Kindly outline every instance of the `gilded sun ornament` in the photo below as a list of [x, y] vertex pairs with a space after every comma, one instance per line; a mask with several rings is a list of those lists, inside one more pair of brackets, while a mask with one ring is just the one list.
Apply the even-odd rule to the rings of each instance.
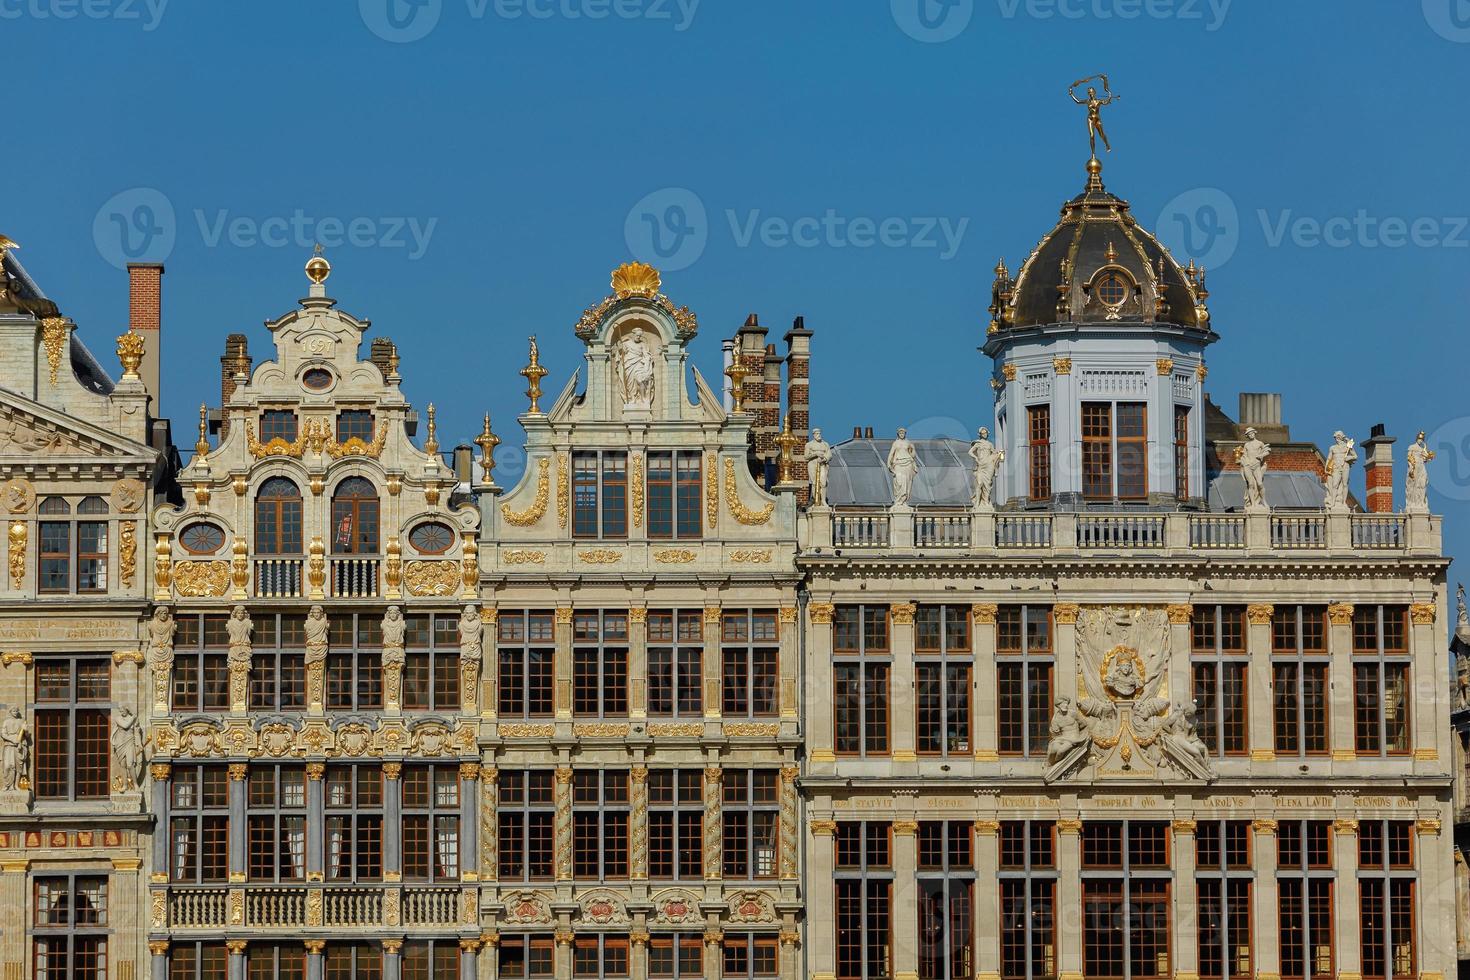
[[652, 298], [658, 294], [661, 286], [661, 278], [657, 268], [638, 262], [631, 262], [619, 266], [612, 274], [611, 285], [618, 300], [636, 296]]

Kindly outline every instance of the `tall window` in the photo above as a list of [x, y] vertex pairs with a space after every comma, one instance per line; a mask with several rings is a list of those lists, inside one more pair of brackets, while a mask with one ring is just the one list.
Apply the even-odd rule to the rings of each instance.
[[[703, 878], [703, 773], [699, 768], [689, 769], [653, 769], [648, 774], [648, 798], [649, 878], [653, 880], [698, 879]], [[734, 773], [726, 772], [727, 779]]]
[[700, 452], [650, 452], [648, 456], [647, 501], [648, 536], [655, 539], [698, 539], [702, 533], [702, 468]]
[[1192, 619], [1192, 696], [1198, 708], [1198, 734], [1213, 756], [1244, 755], [1248, 749], [1247, 705], [1248, 701], [1247, 677], [1249, 660], [1246, 643], [1245, 608], [1238, 606], [1196, 606]]
[[32, 749], [35, 759], [35, 795], [40, 799], [98, 799], [110, 795], [110, 728], [111, 702], [109, 657], [37, 656], [35, 663], [35, 739]]
[[381, 980], [383, 973], [383, 955], [380, 948], [366, 943], [331, 943], [324, 949], [323, 964], [324, 980]]
[[349, 409], [338, 412], [336, 423], [336, 436], [339, 444], [355, 438], [370, 444], [374, 441], [376, 433], [373, 412], [367, 409]]
[[[703, 943], [700, 933], [683, 932], [651, 936], [648, 942], [648, 961], [647, 974], [650, 980], [700, 980], [703, 975]], [[726, 935], [725, 942], [730, 942], [733, 937]]]
[[38, 980], [104, 980], [107, 976], [107, 945], [108, 913], [107, 879], [105, 875], [39, 875], [33, 879], [34, 895], [34, 977]]
[[918, 753], [929, 755], [969, 754], [971, 750], [971, 689], [973, 658], [970, 634], [970, 613], [966, 606], [926, 606], [917, 608], [915, 619], [915, 640], [916, 746]]
[[227, 767], [223, 765], [176, 765], [172, 772], [169, 824], [172, 881], [191, 884], [221, 883], [228, 879], [229, 799]]
[[893, 877], [890, 824], [878, 822], [840, 822], [835, 833], [836, 858], [835, 863], [836, 972], [839, 980], [884, 980], [892, 976], [892, 905]]
[[[550, 980], [554, 975], [554, 938], [552, 934], [501, 933], [498, 957], [498, 975], [505, 980]], [[459, 980], [457, 961], [451, 964], [454, 973], [444, 973], [443, 980]], [[431, 980], [426, 972], [422, 980]], [[405, 972], [404, 980], [410, 980]], [[432, 980], [441, 980], [436, 976]]]
[[1145, 403], [1088, 402], [1081, 405], [1083, 496], [1092, 499], [1142, 499], [1147, 497], [1147, 425]]
[[555, 816], [554, 774], [551, 770], [503, 771], [499, 774], [497, 806], [499, 879], [505, 881], [544, 881], [552, 878]]
[[1082, 871], [1084, 974], [1091, 980], [1114, 980], [1169, 977], [1172, 973], [1171, 954], [1169, 828], [1167, 823], [1136, 821], [1112, 822], [1087, 821], [1082, 832]]
[[597, 770], [583, 769], [575, 771], [573, 783], [573, 839], [574, 877], [580, 880], [624, 879], [628, 877], [629, 827], [628, 771], [624, 770]]
[[1334, 880], [1331, 821], [1281, 821], [1277, 831], [1280, 969], [1283, 980], [1330, 980], [1334, 975]]
[[625, 612], [577, 612], [573, 619], [573, 702], [574, 714], [581, 717], [626, 717], [628, 710], [628, 618]]
[[1174, 444], [1175, 458], [1176, 496], [1180, 501], [1190, 498], [1190, 447], [1189, 443], [1190, 409], [1186, 406], [1174, 406]]
[[555, 643], [553, 615], [550, 611], [515, 611], [500, 613], [497, 620], [498, 706], [500, 716], [515, 718], [545, 718], [553, 715], [553, 700]]
[[736, 611], [722, 615], [722, 714], [727, 717], [774, 717], [778, 710], [778, 633], [777, 614], [774, 610]]
[[722, 784], [722, 807], [723, 873], [726, 880], [771, 879], [776, 876], [779, 841], [779, 772], [774, 769], [739, 770], [727, 769]]
[[76, 518], [71, 517], [71, 505], [62, 497], [46, 497], [39, 505], [40, 523], [38, 591], [45, 593], [93, 593], [106, 591], [109, 537], [107, 519], [109, 506], [103, 498], [89, 495], [78, 504]]
[[889, 688], [891, 669], [888, 607], [883, 605], [838, 606], [834, 619], [833, 642], [834, 652], [835, 750], [838, 754], [884, 756], [890, 752]]
[[297, 415], [294, 411], [283, 409], [267, 409], [261, 412], [260, 425], [260, 442], [267, 443], [275, 439], [280, 439], [286, 442], [294, 442], [298, 433]]
[[331, 507], [332, 521], [332, 553], [344, 555], [377, 555], [379, 551], [380, 505], [376, 488], [369, 480], [359, 477], [351, 477], [339, 483], [333, 495]]
[[[300, 556], [303, 552], [303, 508], [300, 490], [292, 481], [283, 477], [274, 477], [265, 481], [256, 494], [254, 527], [255, 544], [254, 553], [261, 556], [276, 555]], [[299, 591], [299, 576], [296, 584]]]
[[1415, 938], [1415, 881], [1413, 837], [1414, 825], [1412, 821], [1365, 820], [1360, 822], [1358, 835], [1361, 948], [1361, 967], [1364, 980], [1390, 980], [1415, 977], [1417, 969], [1417, 952]]
[[[460, 951], [455, 939], [434, 939], [430, 940], [411, 940], [405, 942], [401, 952], [401, 980], [460, 980]], [[518, 939], [506, 936], [513, 943]], [[534, 977], [541, 974], [529, 974]]]
[[306, 953], [303, 945], [295, 943], [252, 942], [246, 949], [246, 980], [306, 980]]
[[226, 711], [230, 708], [227, 652], [228, 642], [227, 617], [222, 615], [201, 616], [192, 614], [179, 616], [176, 621], [178, 629], [175, 638], [175, 656], [172, 674], [172, 708], [178, 712], [197, 712]]
[[1276, 607], [1272, 617], [1272, 688], [1274, 747], [1278, 755], [1325, 755], [1329, 750], [1329, 729], [1328, 691], [1330, 660], [1327, 648], [1326, 607], [1286, 605]]
[[1359, 755], [1404, 754], [1410, 750], [1409, 721], [1409, 658], [1407, 628], [1408, 612], [1404, 606], [1368, 606], [1356, 607], [1353, 616], [1353, 656], [1355, 715], [1355, 748]]
[[402, 705], [405, 710], [455, 711], [460, 707], [460, 668], [458, 628], [459, 616], [450, 614], [406, 615], [406, 660], [403, 674]]
[[616, 980], [629, 977], [629, 942], [627, 934], [586, 934], [575, 937], [573, 948], [573, 980]]
[[307, 707], [304, 654], [304, 615], [252, 613], [252, 656], [250, 674], [250, 708], [259, 711], [302, 711]]
[[325, 815], [326, 877], [333, 880], [367, 882], [382, 879], [383, 802], [383, 777], [379, 765], [328, 765], [325, 775]]
[[722, 977], [728, 980], [774, 980], [779, 974], [778, 938], [768, 934], [743, 934], [726, 932], [723, 947]]
[[650, 717], [661, 718], [677, 717], [702, 718], [702, 700], [703, 614], [699, 611], [649, 612], [647, 619], [648, 667], [648, 712]]
[[996, 621], [996, 658], [998, 714], [998, 751], [1004, 755], [1026, 756], [1045, 755], [1051, 718], [1054, 664], [1052, 617], [1050, 608], [1033, 606], [1000, 606]]
[[973, 822], [921, 822], [918, 831], [918, 889], [919, 912], [918, 959], [920, 980], [966, 980], [974, 975], [973, 921], [976, 884], [973, 857]]
[[1001, 951], [1003, 980], [1053, 980], [1057, 975], [1057, 886], [1056, 827], [1053, 821], [1006, 821], [1001, 824], [999, 836], [1000, 856], [999, 867]]
[[249, 877], [255, 881], [299, 881], [305, 878], [306, 811], [306, 775], [303, 767], [265, 765], [251, 767], [248, 776], [248, 842]]
[[1052, 494], [1051, 437], [1050, 405], [1034, 405], [1027, 408], [1028, 442], [1028, 482], [1030, 499], [1034, 501], [1049, 500]]
[[337, 612], [330, 620], [330, 644], [325, 673], [326, 708], [342, 710], [378, 710], [383, 706], [381, 616], [377, 613], [357, 613]]
[[1251, 821], [1212, 821], [1199, 821], [1196, 831], [1198, 914], [1198, 959], [1200, 976], [1206, 980], [1234, 980], [1253, 976], [1251, 932], [1252, 883], [1251, 838]]
[[460, 831], [461, 791], [457, 768], [453, 765], [413, 765], [402, 769], [402, 810], [403, 878], [412, 881], [456, 881], [460, 875]]
[[574, 452], [572, 465], [573, 537], [588, 538], [621, 539], [627, 537], [628, 484], [626, 452]]
[[223, 941], [175, 942], [170, 946], [169, 957], [168, 980], [228, 980], [228, 951]]

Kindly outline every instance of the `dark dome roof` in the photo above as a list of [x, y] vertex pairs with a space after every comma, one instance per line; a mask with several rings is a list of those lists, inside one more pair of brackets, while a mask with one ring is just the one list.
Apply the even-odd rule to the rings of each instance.
[[1181, 267], [1155, 237], [1136, 222], [1127, 202], [1106, 191], [1100, 178], [1101, 165], [1093, 161], [1085, 191], [1063, 205], [1059, 222], [1038, 244], [1012, 280], [1003, 262], [997, 267], [992, 299], [990, 332], [1057, 323], [1170, 324], [1209, 331], [1203, 268]]

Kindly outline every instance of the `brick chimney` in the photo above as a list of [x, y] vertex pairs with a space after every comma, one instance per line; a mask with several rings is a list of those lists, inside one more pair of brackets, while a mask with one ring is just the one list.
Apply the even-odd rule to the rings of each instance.
[[1392, 448], [1395, 438], [1386, 436], [1385, 425], [1380, 423], [1372, 427], [1370, 437], [1362, 443], [1365, 458], [1366, 510], [1370, 513], [1392, 513], [1394, 509], [1394, 471]]
[[770, 452], [774, 447], [775, 431], [769, 431], [765, 370], [767, 330], [759, 325], [758, 315], [752, 312], [735, 336], [735, 353], [747, 372], [742, 385], [744, 411], [752, 417], [752, 432], [755, 456], [763, 462], [770, 458]]
[[227, 336], [225, 344], [225, 351], [220, 360], [220, 389], [221, 393], [219, 430], [222, 440], [228, 432], [228, 415], [226, 409], [237, 388], [234, 374], [243, 362], [244, 372], [248, 378], [252, 363], [248, 350], [248, 340], [244, 334], [235, 333]]
[[[811, 331], [804, 327], [804, 317], [798, 315], [784, 339], [787, 347], [786, 361], [786, 405], [792, 431], [803, 445], [810, 439], [810, 394], [809, 387]], [[798, 493], [798, 500], [803, 505], [810, 503], [810, 488], [806, 483], [806, 468], [800, 465], [796, 471], [803, 488]]]
[[393, 363], [397, 355], [397, 348], [393, 341], [386, 337], [378, 337], [371, 340], [369, 360], [379, 368], [386, 380], [394, 371]]
[[164, 273], [164, 265], [154, 263], [130, 263], [128, 267], [130, 285], [129, 327], [144, 338], [144, 354], [139, 370], [142, 381], [152, 399], [152, 414], [156, 416], [161, 412], [160, 368], [161, 364], [161, 280]]

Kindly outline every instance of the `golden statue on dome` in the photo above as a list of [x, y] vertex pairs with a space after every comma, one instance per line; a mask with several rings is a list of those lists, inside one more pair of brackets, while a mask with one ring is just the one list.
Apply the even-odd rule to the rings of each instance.
[[[1096, 142], [1100, 136], [1107, 152], [1111, 153], [1111, 146], [1101, 121], [1101, 109], [1111, 104], [1120, 97], [1111, 92], [1108, 77], [1104, 72], [1099, 74], [1077, 80], [1069, 88], [1068, 93], [1075, 104], [1087, 107], [1087, 121], [1091, 154], [1092, 159], [1096, 160]], [[1089, 86], [1086, 91], [1086, 100], [1078, 98], [1077, 90], [1080, 86], [1095, 80], [1101, 81], [1106, 98], [1099, 98], [1095, 87]]]

